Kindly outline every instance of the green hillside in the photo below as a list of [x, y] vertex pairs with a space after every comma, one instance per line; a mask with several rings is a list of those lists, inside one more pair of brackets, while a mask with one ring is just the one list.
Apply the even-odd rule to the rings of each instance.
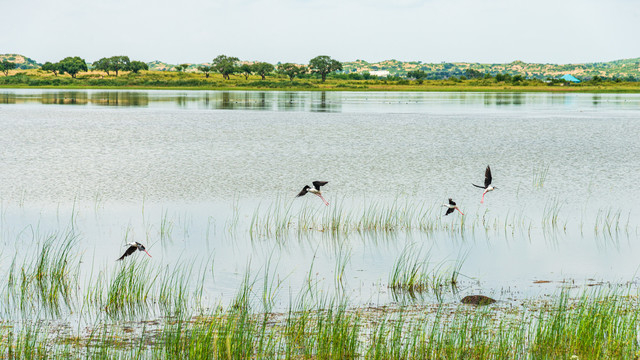
[[0, 62], [4, 60], [17, 64], [17, 69], [38, 69], [42, 65], [31, 59], [22, 55], [16, 54], [0, 54]]
[[[425, 63], [418, 61], [404, 62], [393, 59], [372, 63], [362, 60], [342, 63], [344, 73], [361, 73], [368, 72], [372, 74], [385, 74], [385, 72], [392, 76], [404, 76], [410, 71], [421, 70], [427, 72], [427, 79], [443, 79], [455, 76], [459, 77], [468, 75], [468, 70], [475, 70], [483, 74], [489, 74], [493, 76], [500, 74], [521, 75], [526, 78], [535, 78], [539, 79], [556, 78], [568, 73], [582, 79], [598, 76], [605, 78], [617, 78], [624, 79], [629, 78], [640, 79], [640, 58], [604, 62], [577, 64], [566, 64], [562, 65], [552, 64], [527, 63], [519, 61], [503, 64], [487, 64], [462, 62], [450, 63]], [[158, 61], [148, 62], [149, 70], [168, 71], [174, 70], [177, 64], [170, 64]], [[186, 72], [196, 72], [198, 66], [211, 64], [206, 63], [202, 64], [189, 64]]]
[[521, 75], [527, 78], [537, 78], [541, 79], [558, 77], [565, 74], [570, 74], [579, 78], [590, 78], [597, 76], [608, 78], [640, 78], [640, 58], [635, 58], [604, 62], [560, 65], [554, 64], [526, 63], [519, 61], [503, 64], [487, 64], [462, 62], [450, 63], [423, 63], [419, 61], [411, 62], [405, 62], [394, 60], [388, 60], [375, 63], [371, 63], [361, 60], [343, 63], [343, 70], [347, 73], [355, 73], [388, 71], [390, 75], [404, 76], [409, 71], [421, 70], [427, 73], [427, 78], [438, 79], [454, 76], [465, 76], [470, 69], [478, 71], [483, 74], [488, 74], [492, 75], [501, 74]]

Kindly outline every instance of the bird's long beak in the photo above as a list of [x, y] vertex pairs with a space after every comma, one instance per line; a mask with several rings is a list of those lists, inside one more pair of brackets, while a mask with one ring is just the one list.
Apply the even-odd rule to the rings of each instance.
[[150, 257], [153, 257], [145, 250], [144, 250], [146, 254]]

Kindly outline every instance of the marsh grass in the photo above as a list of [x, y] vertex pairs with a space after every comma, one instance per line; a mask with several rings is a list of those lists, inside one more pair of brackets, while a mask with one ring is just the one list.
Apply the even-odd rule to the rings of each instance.
[[[558, 228], [560, 224], [559, 221], [559, 214], [563, 204], [558, 198], [554, 197], [549, 200], [545, 205], [542, 220], [542, 224], [543, 228], [550, 227], [554, 229]], [[566, 221], [564, 227], [566, 230]]]
[[[107, 276], [105, 271], [100, 272], [95, 280], [91, 282], [86, 292], [86, 301], [90, 308], [103, 311], [112, 319], [132, 318], [137, 315], [148, 314], [151, 310], [150, 305], [152, 298], [152, 288], [159, 275], [158, 271], [151, 271], [149, 263], [144, 261], [121, 261], [112, 272], [111, 276]], [[166, 281], [172, 281], [172, 277], [165, 277]], [[164, 299], [162, 304], [166, 305], [168, 301]]]
[[397, 198], [390, 202], [373, 201], [355, 205], [350, 204], [343, 198], [332, 201], [329, 207], [319, 207], [314, 204], [304, 204], [294, 206], [294, 200], [279, 198], [263, 210], [260, 205], [254, 210], [249, 227], [250, 238], [268, 237], [273, 236], [280, 238], [293, 232], [299, 234], [311, 231], [317, 231], [329, 233], [336, 235], [344, 235], [356, 232], [387, 232], [419, 230], [425, 232], [433, 232], [441, 230], [456, 232], [463, 232], [465, 227], [464, 218], [453, 218], [448, 222], [442, 221], [439, 207], [427, 206], [423, 203]]
[[448, 290], [455, 292], [458, 284], [458, 278], [466, 256], [459, 257], [454, 263], [452, 267], [447, 266], [444, 262], [435, 265], [431, 265], [429, 261], [429, 254], [423, 254], [421, 250], [417, 249], [413, 245], [405, 248], [395, 262], [389, 277], [388, 287], [395, 292], [407, 292], [412, 298], [417, 294], [429, 292], [434, 295], [438, 302], [442, 302], [444, 298], [444, 292]]
[[550, 165], [542, 163], [539, 167], [533, 169], [532, 186], [536, 189], [542, 189], [547, 179], [548, 174]]
[[30, 258], [26, 258], [20, 266], [17, 262], [17, 254], [13, 259], [8, 271], [6, 293], [6, 308], [14, 307], [20, 309], [23, 313], [34, 310], [38, 311], [41, 307], [47, 314], [58, 315], [64, 304], [69, 309], [72, 302], [73, 286], [77, 280], [80, 257], [76, 255], [74, 249], [77, 244], [78, 236], [72, 229], [64, 233], [54, 233], [39, 241], [40, 245]]
[[[54, 318], [67, 308], [77, 310], [75, 299], [82, 293], [85, 299], [79, 312], [95, 312], [95, 330], [90, 337], [59, 335], [46, 326], [23, 325], [0, 327], [0, 358], [294, 358], [333, 359], [352, 358], [375, 359], [471, 358], [478, 359], [566, 357], [574, 355], [584, 358], [633, 358], [638, 352], [638, 297], [627, 292], [586, 291], [576, 299], [564, 292], [552, 302], [524, 301], [520, 304], [499, 304], [479, 309], [446, 301], [445, 292], [456, 290], [467, 254], [460, 253], [454, 262], [431, 263], [429, 254], [409, 245], [395, 262], [389, 275], [388, 286], [395, 292], [425, 293], [436, 298], [439, 304], [424, 306], [415, 305], [383, 308], [351, 308], [344, 293], [328, 294], [320, 285], [321, 279], [312, 262], [300, 294], [291, 294], [288, 312], [273, 313], [284, 279], [278, 278], [278, 264], [273, 254], [259, 271], [262, 276], [252, 275], [249, 264], [235, 298], [225, 307], [206, 304], [196, 309], [195, 304], [203, 302], [204, 283], [213, 277], [212, 261], [199, 266], [179, 258], [172, 267], [160, 267], [146, 257], [131, 257], [89, 277], [86, 290], [76, 290], [79, 256], [75, 249], [80, 235], [72, 229], [37, 240], [37, 251], [25, 259], [14, 256], [6, 276], [5, 309], [18, 307], [26, 317], [42, 309]], [[393, 238], [398, 231], [429, 226], [429, 231], [448, 231], [452, 234], [475, 228], [505, 231], [509, 227], [527, 227], [523, 213], [512, 212], [493, 217], [488, 212], [467, 218], [442, 218], [441, 209], [403, 200], [385, 204], [373, 202], [356, 209], [339, 200], [335, 209], [301, 207], [299, 213], [294, 206], [280, 210], [278, 219], [267, 220], [274, 236], [296, 230], [300, 223], [319, 229], [332, 241], [335, 261], [333, 282], [337, 290], [345, 286], [345, 274], [351, 259], [348, 237], [380, 232]], [[598, 213], [596, 225], [600, 233], [614, 234], [628, 226], [620, 210], [606, 209]], [[126, 319], [131, 321], [155, 318], [160, 327], [132, 334], [113, 328]], [[547, 229], [558, 225], [559, 201], [554, 197], [543, 214]], [[262, 224], [262, 215], [254, 215], [255, 224]], [[128, 229], [124, 238], [130, 237], [132, 230]], [[146, 321], [134, 326], [146, 327]], [[265, 231], [260, 225], [253, 229]]]
[[[367, 233], [420, 232], [430, 234], [442, 232], [463, 237], [469, 232], [501, 233], [508, 237], [514, 237], [516, 233], [530, 235], [534, 229], [567, 231], [568, 221], [561, 216], [565, 203], [555, 196], [547, 199], [541, 217], [537, 220], [530, 217], [524, 209], [493, 214], [486, 208], [474, 214], [469, 210], [465, 216], [443, 216], [443, 211], [439, 204], [427, 204], [407, 198], [397, 197], [389, 201], [364, 201], [360, 203], [353, 203], [343, 198], [333, 199], [329, 207], [320, 206], [315, 202], [296, 204], [290, 199], [279, 198], [267, 207], [258, 206], [253, 213], [248, 231], [252, 239], [275, 237], [279, 239], [294, 235], [300, 236], [313, 232], [321, 232], [336, 237]], [[599, 229], [608, 224], [610, 229], [615, 229], [616, 223], [612, 213], [608, 217], [602, 216], [597, 219]], [[618, 219], [618, 228], [623, 228], [622, 219]]]
[[623, 230], [628, 233], [628, 228], [630, 213], [625, 224], [620, 221], [624, 221], [622, 217], [622, 211], [619, 209], [615, 210], [611, 208], [607, 209], [600, 209], [598, 210], [594, 224], [594, 233], [597, 235], [601, 234], [609, 237], [613, 237]]
[[166, 209], [162, 214], [160, 222], [160, 226], [159, 231], [160, 239], [160, 243], [171, 242], [172, 238], [172, 235], [174, 227], [174, 223], [169, 217], [168, 211]]
[[[321, 296], [318, 288], [312, 288], [314, 301], [300, 295], [285, 313], [254, 311], [250, 304], [277, 289], [255, 293], [256, 278], [247, 272], [233, 304], [225, 308], [217, 307], [205, 314], [191, 316], [185, 312], [176, 315], [173, 307], [166, 307], [170, 314], [163, 315], [158, 328], [148, 329], [142, 324], [142, 331], [131, 334], [101, 323], [85, 338], [70, 336], [52, 340], [47, 329], [28, 324], [19, 330], [8, 327], [1, 328], [0, 354], [6, 358], [138, 358], [142, 359], [187, 358], [210, 358], [229, 359], [244, 358], [331, 359], [405, 359], [450, 358], [495, 359], [510, 358], [568, 358], [574, 355], [582, 359], [619, 358], [633, 358], [640, 349], [638, 342], [638, 297], [624, 290], [600, 289], [586, 290], [572, 298], [567, 289], [550, 301], [528, 300], [518, 306], [495, 304], [484, 308], [460, 304], [421, 305], [389, 307], [351, 308], [347, 301]], [[177, 280], [169, 275], [164, 281], [169, 287]], [[265, 287], [279, 287], [272, 280], [264, 280]], [[141, 270], [135, 263], [123, 266], [123, 272], [128, 273], [127, 266]], [[189, 274], [188, 267], [175, 272]], [[460, 259], [454, 267], [460, 269]], [[273, 272], [265, 268], [265, 275]]]

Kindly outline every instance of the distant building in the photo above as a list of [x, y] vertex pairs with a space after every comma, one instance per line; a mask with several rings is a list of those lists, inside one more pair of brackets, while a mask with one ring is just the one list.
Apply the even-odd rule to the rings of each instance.
[[387, 77], [391, 74], [390, 73], [388, 70], [376, 70], [374, 71], [369, 71], [370, 75], [374, 76], [383, 77]]
[[560, 79], [570, 82], [575, 83], [580, 83], [581, 81], [573, 76], [569, 74], [564, 74]]

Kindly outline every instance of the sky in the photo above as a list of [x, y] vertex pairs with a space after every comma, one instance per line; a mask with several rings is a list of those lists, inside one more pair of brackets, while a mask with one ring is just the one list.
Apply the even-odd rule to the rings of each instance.
[[391, 59], [431, 63], [450, 62], [506, 63], [518, 60], [527, 62], [564, 64], [607, 61], [640, 57], [640, 3], [634, 0], [398, 0], [181, 0], [177, 1], [107, 0], [0, 0], [0, 53], [15, 53], [27, 56], [41, 63], [58, 61], [67, 56], [80, 56], [88, 62], [120, 54], [145, 62], [157, 60], [173, 64], [209, 62], [220, 54], [251, 61], [307, 63], [314, 56], [327, 55], [342, 62], [359, 59], [374, 62]]

